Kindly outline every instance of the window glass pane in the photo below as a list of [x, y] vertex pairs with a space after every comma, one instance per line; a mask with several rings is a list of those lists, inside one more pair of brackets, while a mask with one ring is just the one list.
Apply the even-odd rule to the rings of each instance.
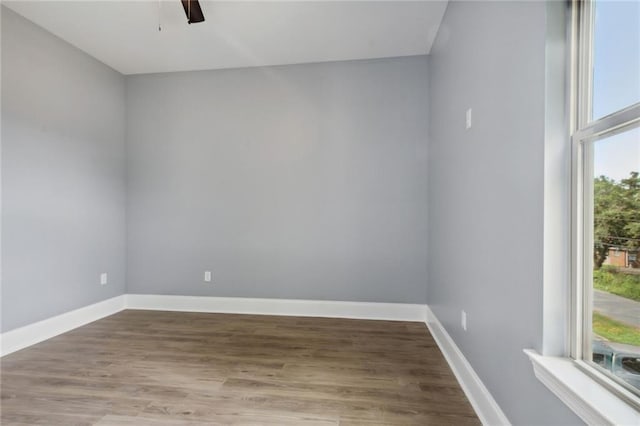
[[599, 140], [594, 143], [594, 224], [594, 249], [592, 342], [594, 363], [640, 390], [640, 175], [640, 127], [631, 130]]
[[593, 46], [593, 91], [592, 118], [597, 119], [634, 104], [640, 101], [640, 1], [596, 1], [595, 6], [595, 22]]

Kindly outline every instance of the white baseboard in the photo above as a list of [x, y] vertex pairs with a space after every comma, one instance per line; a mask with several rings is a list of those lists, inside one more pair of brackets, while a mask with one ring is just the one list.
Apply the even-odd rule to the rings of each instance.
[[24, 348], [35, 344], [89, 323], [118, 312], [125, 308], [125, 296], [122, 295], [71, 311], [25, 326], [0, 334], [0, 356], [4, 356]]
[[424, 304], [382, 303], [270, 299], [153, 295], [125, 294], [0, 334], [0, 356], [4, 356], [102, 318], [116, 313], [124, 309], [164, 310], [175, 311], [244, 314], [322, 317], [407, 321], [424, 321]]
[[484, 426], [485, 425], [495, 426], [500, 425], [510, 425], [509, 421], [490, 393], [464, 356], [451, 337], [428, 306], [426, 306], [426, 324], [452, 370], [466, 395]]
[[365, 319], [403, 321], [424, 321], [424, 305], [420, 304], [358, 302], [279, 299], [187, 296], [126, 294], [126, 308], [131, 309], [158, 310], [197, 312], [268, 315], [318, 317]]
[[488, 425], [510, 425], [509, 421], [454, 342], [428, 306], [419, 304], [354, 302], [340, 301], [326, 301], [221, 297], [125, 294], [16, 329], [0, 334], [0, 356], [6, 355], [125, 309], [159, 310], [196, 312], [269, 315], [343, 318], [425, 322], [454, 373], [457, 379], [483, 424]]

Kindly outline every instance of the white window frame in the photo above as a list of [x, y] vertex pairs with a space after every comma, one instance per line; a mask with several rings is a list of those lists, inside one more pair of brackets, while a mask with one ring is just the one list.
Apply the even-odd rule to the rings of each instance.
[[[523, 350], [532, 363], [534, 376], [588, 425], [640, 425], [640, 411], [633, 402], [634, 395], [619, 386], [620, 393], [608, 385], [614, 382], [589, 365], [573, 358], [578, 341], [577, 332], [583, 325], [576, 308], [583, 309], [576, 302], [583, 294], [576, 292], [578, 275], [576, 246], [572, 240], [577, 237], [577, 228], [583, 222], [577, 221], [576, 202], [578, 184], [576, 167], [572, 167], [573, 158], [580, 159], [570, 136], [578, 140], [577, 113], [574, 100], [578, 92], [577, 70], [578, 10], [582, 2], [578, 0], [554, 1], [546, 1], [545, 71], [544, 203], [543, 304], [543, 329], [541, 347]], [[594, 135], [603, 129], [599, 127], [590, 129]], [[624, 392], [628, 392], [629, 398], [621, 397]]]
[[631, 405], [640, 408], [640, 391], [596, 366], [591, 360], [591, 353], [593, 274], [593, 144], [597, 140], [630, 130], [640, 125], [640, 102], [601, 118], [591, 120], [592, 80], [592, 54], [594, 22], [594, 3], [590, 0], [573, 0], [571, 40], [572, 61], [571, 112], [572, 194], [572, 284], [570, 334], [571, 334], [570, 355], [578, 367]]

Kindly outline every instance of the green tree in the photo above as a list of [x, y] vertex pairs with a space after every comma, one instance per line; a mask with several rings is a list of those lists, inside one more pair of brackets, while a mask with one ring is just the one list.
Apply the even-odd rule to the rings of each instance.
[[598, 270], [605, 260], [610, 247], [616, 247], [636, 251], [640, 248], [640, 178], [638, 172], [631, 172], [629, 177], [618, 182], [605, 176], [600, 176], [594, 180], [594, 265]]
[[640, 177], [638, 172], [631, 172], [630, 177], [621, 181], [624, 192], [624, 209], [626, 217], [625, 233], [628, 239], [627, 247], [633, 250], [637, 250], [640, 249]]

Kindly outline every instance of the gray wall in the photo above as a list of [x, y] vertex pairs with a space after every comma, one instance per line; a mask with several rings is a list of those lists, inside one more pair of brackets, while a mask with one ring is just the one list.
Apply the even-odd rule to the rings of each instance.
[[[124, 161], [125, 145], [124, 78], [118, 73], [3, 7], [1, 24], [2, 48], [2, 225], [2, 332], [124, 293], [125, 285], [125, 172]], [[100, 272], [109, 272], [109, 284], [101, 287], [99, 280]]]
[[[430, 59], [431, 129], [429, 147], [429, 274], [428, 299], [431, 307], [513, 424], [556, 425], [579, 424], [580, 420], [534, 377], [530, 362], [522, 352], [524, 348], [542, 349], [543, 204], [545, 73], [545, 2], [450, 2]], [[465, 131], [465, 110], [473, 107], [473, 128]], [[468, 313], [468, 332], [461, 328], [461, 309]]]
[[[140, 293], [425, 303], [426, 284], [427, 140], [427, 57], [228, 70], [134, 76], [127, 77], [128, 205], [128, 292]], [[203, 283], [204, 270], [213, 270], [213, 284]]]
[[[127, 292], [424, 303], [428, 269], [430, 305], [511, 420], [517, 424], [577, 424], [581, 422], [533, 377], [532, 369], [521, 349], [542, 346], [542, 315], [545, 3], [452, 2], [449, 6], [428, 66], [426, 57], [127, 77], [128, 220], [125, 224], [125, 84], [124, 77], [3, 7], [2, 13], [2, 332], [125, 292], [125, 263], [127, 267]], [[474, 128], [464, 130], [464, 111], [473, 106]], [[469, 329], [465, 333], [460, 326], [460, 310], [468, 312]], [[203, 270], [214, 272], [214, 284], [202, 283]], [[108, 271], [111, 283], [100, 287], [97, 275]], [[427, 79], [430, 83], [431, 129], [428, 125]], [[431, 251], [427, 262], [427, 215]]]

